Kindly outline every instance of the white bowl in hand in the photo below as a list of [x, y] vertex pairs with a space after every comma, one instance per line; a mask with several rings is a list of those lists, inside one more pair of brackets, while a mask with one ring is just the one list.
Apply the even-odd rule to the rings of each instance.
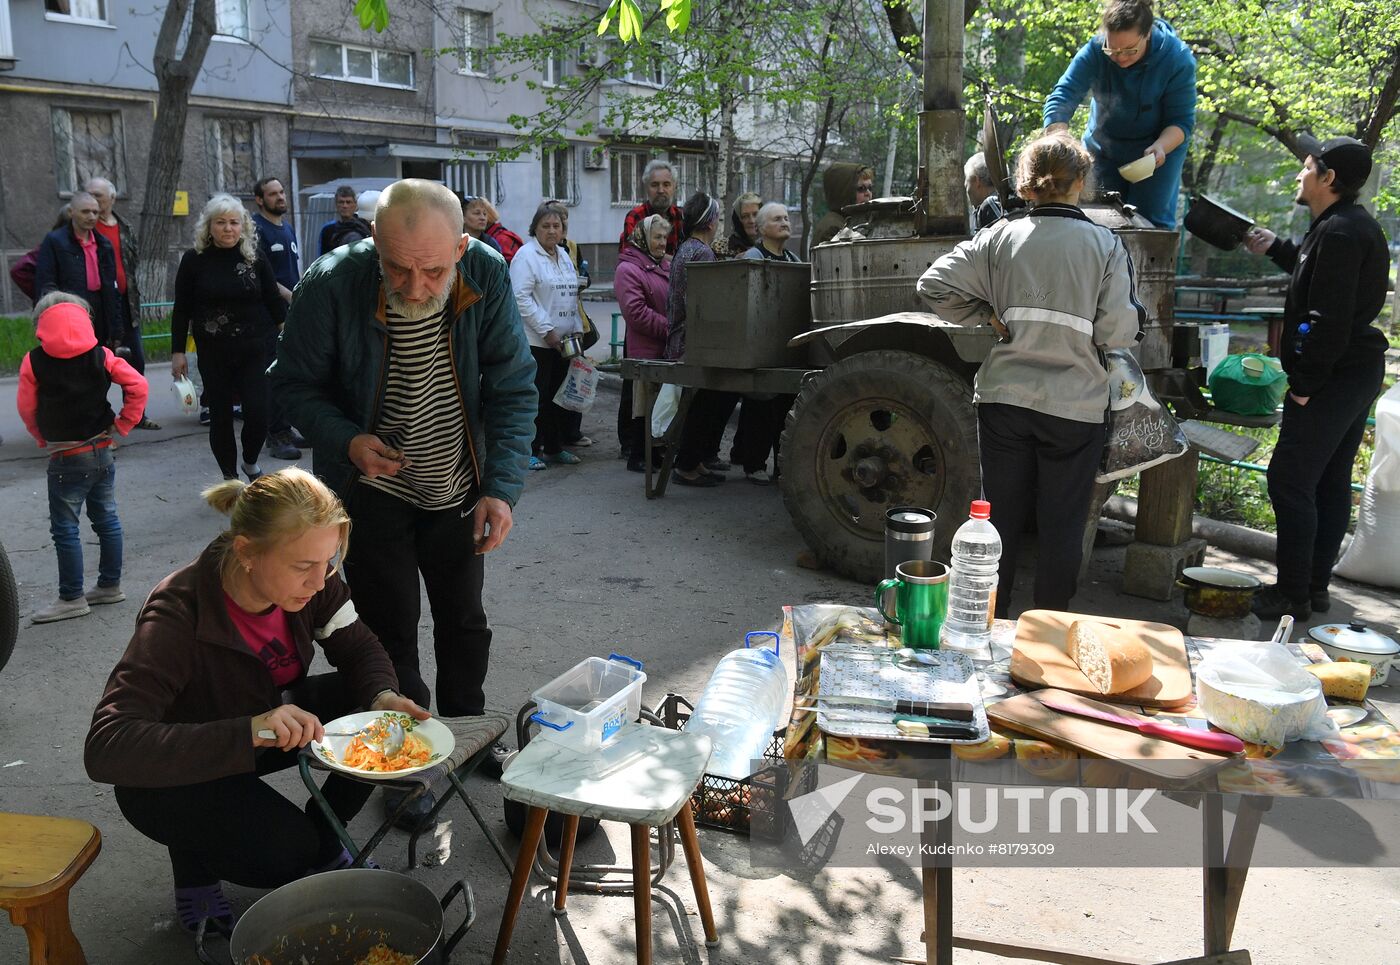
[[1131, 183], [1139, 182], [1152, 176], [1156, 168], [1155, 155], [1149, 154], [1134, 161], [1119, 167], [1118, 172], [1126, 180]]

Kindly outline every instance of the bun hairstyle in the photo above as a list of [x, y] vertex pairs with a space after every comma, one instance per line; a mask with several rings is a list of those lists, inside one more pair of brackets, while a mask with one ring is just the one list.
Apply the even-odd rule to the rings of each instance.
[[1061, 198], [1068, 194], [1077, 181], [1087, 178], [1092, 168], [1092, 157], [1080, 141], [1063, 131], [1039, 136], [1021, 151], [1016, 164], [1016, 181], [1018, 192], [1022, 197], [1032, 201], [1046, 201]]
[[240, 536], [250, 541], [254, 554], [261, 554], [279, 543], [295, 539], [309, 529], [339, 526], [340, 536], [336, 567], [337, 571], [347, 551], [351, 521], [338, 497], [322, 482], [310, 473], [295, 467], [290, 467], [260, 477], [249, 485], [233, 478], [203, 490], [202, 495], [208, 505], [230, 518], [230, 527], [221, 535], [224, 542], [222, 567], [225, 571], [239, 564], [233, 549], [234, 538]]
[[1104, 29], [1109, 32], [1130, 31], [1146, 36], [1152, 31], [1154, 16], [1151, 0], [1109, 0], [1105, 7], [1102, 20]]
[[693, 194], [685, 203], [682, 209], [682, 237], [687, 238], [697, 230], [701, 230], [719, 218], [719, 203], [708, 194], [702, 191]]

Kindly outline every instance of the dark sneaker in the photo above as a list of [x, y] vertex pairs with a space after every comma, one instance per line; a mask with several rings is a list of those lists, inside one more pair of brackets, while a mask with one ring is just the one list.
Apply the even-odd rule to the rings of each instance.
[[724, 473], [730, 471], [732, 467], [731, 463], [715, 457], [702, 462], [703, 466], [712, 472]]
[[678, 470], [672, 470], [672, 480], [676, 485], [698, 487], [715, 487], [720, 485], [720, 477], [715, 475], [701, 472], [691, 475], [687, 475]]
[[[405, 830], [414, 830], [422, 824], [436, 803], [435, 795], [429, 790], [414, 799], [405, 810], [399, 813], [395, 820], [395, 826]], [[394, 814], [402, 804], [404, 800], [413, 791], [397, 788], [385, 788], [384, 793], [385, 814]]]
[[311, 448], [309, 441], [294, 429], [282, 434], [283, 438], [292, 446], [304, 449]]
[[1312, 608], [1309, 599], [1297, 600], [1291, 599], [1284, 595], [1277, 585], [1270, 585], [1260, 590], [1255, 596], [1252, 608], [1254, 613], [1263, 620], [1277, 620], [1285, 614], [1293, 616], [1297, 620], [1307, 620], [1311, 617]]
[[155, 431], [162, 429], [161, 425], [148, 417], [143, 415], [139, 422], [134, 427], [138, 429]]
[[644, 462], [640, 459], [632, 459], [628, 458], [626, 469], [632, 472], [641, 473], [645, 471], [645, 467]]
[[269, 439], [269, 454], [274, 458], [281, 460], [293, 461], [298, 460], [302, 457], [302, 450], [294, 446], [287, 435], [280, 435], [274, 438]]
[[1310, 592], [1310, 600], [1311, 608], [1314, 613], [1325, 613], [1329, 611], [1331, 604], [1329, 590], [1325, 588], [1320, 590], [1314, 590]]
[[199, 411], [198, 420], [200, 425], [204, 426], [208, 426], [211, 421], [210, 413], [208, 407], [201, 407]]

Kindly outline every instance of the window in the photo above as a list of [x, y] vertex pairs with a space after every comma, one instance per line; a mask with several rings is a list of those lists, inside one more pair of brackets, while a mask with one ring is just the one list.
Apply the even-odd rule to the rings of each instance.
[[684, 199], [699, 191], [710, 191], [711, 176], [709, 158], [700, 154], [678, 154], [673, 157], [677, 182], [675, 195], [676, 199]]
[[562, 53], [556, 51], [545, 58], [542, 68], [543, 83], [548, 86], [559, 86], [566, 75], [565, 59]]
[[404, 88], [413, 88], [413, 56], [409, 53], [354, 46], [327, 41], [311, 40], [309, 72], [318, 77], [352, 82]]
[[491, 13], [475, 10], [462, 10], [462, 37], [459, 73], [484, 76], [488, 74], [490, 66], [487, 51], [490, 45]]
[[541, 158], [542, 188], [542, 197], [560, 199], [570, 204], [576, 203], [576, 177], [574, 169], [574, 149], [570, 147], [543, 150]]
[[501, 196], [496, 184], [496, 171], [489, 155], [499, 148], [498, 138], [455, 129], [452, 133], [453, 146], [461, 150], [461, 157], [445, 165], [445, 184], [454, 190], [468, 196], [484, 197], [496, 204]]
[[644, 152], [614, 150], [610, 156], [611, 204], [633, 206], [639, 203], [646, 193], [641, 176], [650, 157]]
[[634, 54], [629, 61], [625, 79], [632, 83], [656, 87], [664, 87], [667, 80], [664, 61], [660, 53], [646, 54]]
[[69, 194], [81, 188], [91, 177], [103, 177], [113, 182], [120, 192], [125, 182], [124, 172], [121, 115], [113, 112], [88, 111], [54, 108], [51, 117], [54, 139], [58, 189], [61, 194]]
[[253, 183], [262, 175], [260, 124], [257, 120], [233, 118], [211, 118], [206, 123], [206, 138], [209, 161], [211, 192], [226, 192], [240, 196], [251, 196]]
[[106, 0], [45, 0], [45, 8], [46, 14], [77, 20], [100, 22], [106, 22], [107, 6]]
[[248, 13], [248, 0], [216, 0], [215, 6], [216, 26], [216, 35], [235, 38], [245, 41], [251, 41]]
[[9, 9], [9, 0], [0, 0], [0, 60], [13, 60], [15, 57]]

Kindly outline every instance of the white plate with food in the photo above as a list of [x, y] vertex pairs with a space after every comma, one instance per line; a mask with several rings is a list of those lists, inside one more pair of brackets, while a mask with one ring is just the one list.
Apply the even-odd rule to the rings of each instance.
[[[324, 725], [325, 740], [312, 742], [311, 749], [317, 758], [333, 769], [371, 779], [393, 780], [430, 768], [448, 757], [455, 747], [455, 739], [447, 726], [435, 718], [419, 721], [405, 713], [368, 711], [345, 716]], [[388, 721], [397, 722], [405, 730], [403, 747], [391, 757], [386, 757], [372, 741], [360, 736], [332, 736], [333, 734], [356, 735], [374, 725]]]

